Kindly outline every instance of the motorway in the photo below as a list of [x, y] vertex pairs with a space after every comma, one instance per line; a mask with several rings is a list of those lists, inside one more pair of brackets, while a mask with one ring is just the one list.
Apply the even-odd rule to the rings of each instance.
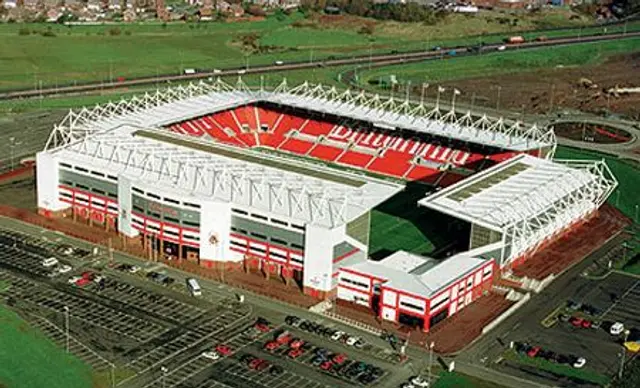
[[[47, 96], [52, 95], [77, 94], [106, 89], [115, 89], [156, 84], [168, 82], [182, 82], [216, 77], [249, 74], [258, 74], [291, 70], [309, 69], [320, 66], [329, 67], [367, 64], [373, 66], [381, 66], [428, 60], [451, 58], [450, 51], [455, 50], [455, 57], [470, 55], [476, 55], [488, 52], [496, 52], [503, 43], [483, 45], [478, 52], [469, 47], [449, 47], [431, 51], [420, 51], [362, 56], [345, 59], [330, 59], [319, 61], [310, 61], [290, 63], [279, 65], [268, 65], [249, 68], [231, 68], [214, 71], [204, 70], [195, 74], [166, 75], [151, 77], [141, 77], [122, 81], [115, 84], [111, 83], [105, 85], [104, 81], [94, 82], [80, 85], [13, 91], [0, 93], [0, 100]], [[527, 42], [520, 44], [507, 45], [506, 51], [547, 47], [632, 38], [640, 36], [640, 30], [631, 32], [593, 35], [566, 38], [552, 38], [542, 41]]]

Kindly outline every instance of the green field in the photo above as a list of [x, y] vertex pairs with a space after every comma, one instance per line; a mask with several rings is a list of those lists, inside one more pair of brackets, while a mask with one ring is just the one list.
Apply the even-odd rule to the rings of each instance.
[[490, 382], [456, 372], [450, 372], [444, 371], [440, 373], [438, 378], [433, 386], [435, 388], [500, 388], [502, 387], [491, 382]]
[[435, 60], [396, 66], [376, 68], [370, 71], [362, 71], [359, 75], [359, 83], [364, 86], [370, 85], [390, 75], [395, 75], [400, 84], [410, 82], [414, 85], [452, 80], [490, 76], [498, 74], [518, 73], [558, 67], [566, 67], [581, 66], [600, 63], [612, 55], [640, 50], [640, 38], [616, 41], [589, 43], [576, 45], [501, 52], [469, 57], [451, 58], [443, 61]]
[[[109, 81], [114, 79], [157, 74], [179, 74], [186, 68], [214, 68], [264, 64], [272, 64], [275, 60], [292, 61], [305, 61], [311, 58], [344, 57], [382, 52], [427, 49], [435, 45], [466, 45], [481, 41], [496, 42], [514, 33], [543, 27], [583, 25], [589, 21], [583, 19], [569, 20], [567, 15], [551, 12], [521, 18], [517, 27], [497, 22], [504, 15], [492, 14], [470, 18], [455, 14], [432, 26], [416, 23], [375, 22], [376, 30], [371, 36], [357, 33], [362, 24], [372, 21], [355, 17], [339, 23], [322, 21], [303, 26], [296, 25], [304, 16], [298, 12], [284, 18], [270, 17], [262, 21], [247, 22], [173, 23], [168, 24], [148, 23], [114, 25], [68, 26], [52, 24], [0, 24], [0, 89], [31, 88], [67, 84], [97, 80]], [[580, 31], [573, 29], [544, 32], [548, 36], [564, 36], [602, 32], [602, 27], [588, 27]], [[640, 29], [640, 23], [629, 23], [626, 30]], [[610, 32], [623, 27], [609, 27]], [[253, 35], [248, 45], [245, 37]]]
[[89, 368], [78, 360], [55, 346], [39, 333], [30, 327], [13, 312], [0, 305], [0, 386], [10, 388], [32, 388], [36, 387], [59, 388], [86, 388], [92, 386], [91, 374]]

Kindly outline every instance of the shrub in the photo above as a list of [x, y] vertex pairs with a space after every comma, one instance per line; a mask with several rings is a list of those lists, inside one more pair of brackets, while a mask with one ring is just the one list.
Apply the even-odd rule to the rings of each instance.
[[113, 27], [108, 30], [108, 34], [111, 36], [119, 36], [121, 33], [121, 31], [119, 27]]
[[21, 28], [20, 28], [18, 32], [18, 35], [24, 36], [29, 35], [31, 34], [31, 30], [28, 28], [23, 28], [25, 27]]

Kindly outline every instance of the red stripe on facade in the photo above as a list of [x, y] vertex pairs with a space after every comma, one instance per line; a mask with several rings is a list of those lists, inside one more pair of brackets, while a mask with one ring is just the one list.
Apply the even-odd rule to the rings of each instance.
[[339, 262], [349, 257], [358, 252], [359, 252], [359, 249], [355, 248], [353, 250], [346, 253], [334, 259], [333, 262], [334, 264]]

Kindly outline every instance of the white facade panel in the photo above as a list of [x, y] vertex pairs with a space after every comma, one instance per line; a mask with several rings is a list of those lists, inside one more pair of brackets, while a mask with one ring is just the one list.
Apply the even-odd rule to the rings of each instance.
[[382, 308], [382, 318], [389, 321], [396, 321], [396, 309], [384, 306]]
[[310, 224], [306, 226], [305, 239], [305, 250], [303, 280], [303, 286], [312, 288], [323, 291], [328, 291], [332, 288], [333, 260], [333, 246], [344, 240], [344, 226], [334, 229], [330, 229], [320, 226]]
[[139, 235], [139, 231], [131, 226], [132, 216], [131, 210], [132, 208], [132, 203], [131, 188], [133, 185], [132, 180], [128, 177], [124, 175], [120, 175], [118, 178], [118, 201], [120, 209], [118, 216], [118, 230], [127, 236], [132, 237]]
[[382, 303], [387, 306], [392, 306], [397, 307], [396, 305], [397, 297], [397, 293], [394, 291], [384, 290], [382, 294]]
[[[351, 290], [338, 286], [337, 291], [337, 297], [340, 299], [351, 302], [368, 305], [368, 295]], [[366, 299], [366, 302], [363, 303], [363, 299]]]
[[58, 190], [59, 174], [59, 168], [57, 160], [48, 152], [39, 152], [36, 156], [36, 160], [37, 166], [36, 170], [37, 194], [37, 206], [40, 208], [55, 211], [66, 209], [69, 205], [59, 200]]
[[399, 308], [406, 310], [422, 313], [424, 313], [426, 306], [426, 301], [408, 296], [406, 295], [400, 294], [399, 299]]
[[[230, 254], [230, 240], [231, 216], [231, 204], [209, 201], [204, 201], [200, 203], [201, 207], [200, 218], [200, 256], [201, 260], [226, 261]], [[232, 261], [242, 261], [242, 256], [239, 260], [236, 255]], [[194, 200], [189, 202], [199, 203]]]

